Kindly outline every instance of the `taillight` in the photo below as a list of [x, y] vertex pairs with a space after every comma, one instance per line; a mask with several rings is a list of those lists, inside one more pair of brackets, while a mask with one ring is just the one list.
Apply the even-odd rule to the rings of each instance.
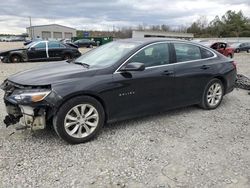
[[232, 63], [235, 69], [237, 69], [237, 64], [234, 60]]

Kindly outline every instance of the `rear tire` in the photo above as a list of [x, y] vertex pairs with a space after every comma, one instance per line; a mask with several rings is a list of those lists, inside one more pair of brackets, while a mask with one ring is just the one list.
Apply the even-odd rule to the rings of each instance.
[[223, 84], [220, 79], [214, 78], [209, 82], [205, 88], [200, 105], [203, 109], [211, 110], [212, 109], [216, 109], [221, 103], [223, 99], [224, 92], [224, 88]]
[[83, 143], [90, 140], [96, 136], [101, 129], [104, 124], [105, 116], [104, 110], [101, 104], [95, 99], [91, 97], [87, 96], [80, 96], [71, 99], [64, 103], [60, 108], [54, 118], [53, 123], [54, 128], [59, 137], [60, 137], [67, 142], [71, 144], [76, 144]]
[[17, 55], [12, 55], [10, 58], [10, 62], [13, 63], [18, 63], [22, 61], [22, 60], [21, 56]]

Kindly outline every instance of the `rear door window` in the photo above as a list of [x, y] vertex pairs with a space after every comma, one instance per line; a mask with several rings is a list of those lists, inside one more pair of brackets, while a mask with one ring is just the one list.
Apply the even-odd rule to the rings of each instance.
[[174, 45], [176, 56], [176, 61], [179, 62], [189, 61], [202, 59], [201, 50], [200, 52], [200, 47], [191, 44], [179, 43], [175, 43], [172, 45]]
[[54, 48], [63, 48], [63, 46], [58, 42], [50, 42], [49, 41], [48, 46], [49, 49]]
[[202, 59], [210, 58], [214, 56], [214, 54], [210, 51], [206, 49], [202, 48], [200, 48], [201, 54]]

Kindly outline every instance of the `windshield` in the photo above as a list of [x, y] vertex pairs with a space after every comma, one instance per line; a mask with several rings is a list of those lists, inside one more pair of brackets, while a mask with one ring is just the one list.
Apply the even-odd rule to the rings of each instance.
[[30, 48], [32, 46], [36, 43], [38, 42], [32, 42], [24, 47], [27, 49]]
[[75, 60], [75, 62], [79, 63], [88, 64], [89, 66], [89, 68], [101, 68], [110, 66], [117, 62], [120, 59], [129, 52], [140, 45], [140, 43], [126, 42], [118, 41], [114, 41], [116, 42], [111, 42], [95, 49], [83, 55]]

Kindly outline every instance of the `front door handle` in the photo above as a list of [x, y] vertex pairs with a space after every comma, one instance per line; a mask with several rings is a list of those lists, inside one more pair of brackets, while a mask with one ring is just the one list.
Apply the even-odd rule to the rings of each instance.
[[170, 76], [168, 75], [173, 75], [174, 73], [174, 71], [166, 70], [161, 74], [163, 75]]
[[202, 67], [201, 65], [201, 69], [205, 70], [210, 68], [211, 67], [207, 65], [203, 65]]

